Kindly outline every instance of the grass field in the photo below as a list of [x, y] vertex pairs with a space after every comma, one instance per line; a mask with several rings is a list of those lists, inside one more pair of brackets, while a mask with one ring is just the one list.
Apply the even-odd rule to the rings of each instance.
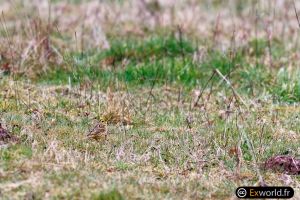
[[[114, 200], [129, 199], [235, 199], [235, 189], [240, 186], [292, 186], [295, 191], [294, 199], [300, 199], [300, 171], [292, 172], [266, 168], [265, 162], [274, 156], [281, 155], [291, 156], [300, 164], [300, 63], [298, 9], [300, 15], [300, 4], [294, 1], [274, 0], [272, 4], [262, 0], [228, 0], [224, 1], [194, 0], [130, 0], [101, 1], [67, 0], [0, 0], [0, 123], [18, 141], [0, 141], [0, 199], [110, 199]], [[87, 132], [101, 120], [107, 125], [107, 139], [93, 140], [87, 137]]]

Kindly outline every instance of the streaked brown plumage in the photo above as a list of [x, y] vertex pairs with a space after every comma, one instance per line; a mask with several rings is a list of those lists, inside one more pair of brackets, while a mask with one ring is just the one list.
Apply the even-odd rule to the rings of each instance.
[[107, 123], [102, 121], [98, 122], [93, 128], [94, 129], [91, 129], [87, 135], [88, 138], [91, 139], [100, 140], [105, 139], [106, 141], [107, 135]]
[[0, 145], [2, 144], [6, 144], [12, 142], [17, 142], [18, 140], [18, 138], [10, 134], [9, 131], [8, 131], [2, 127], [2, 125], [0, 122]]

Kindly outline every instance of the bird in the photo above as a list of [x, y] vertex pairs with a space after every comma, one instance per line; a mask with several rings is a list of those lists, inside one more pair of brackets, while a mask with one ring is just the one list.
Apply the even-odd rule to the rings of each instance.
[[6, 144], [12, 142], [17, 142], [18, 140], [18, 138], [10, 134], [9, 131], [8, 131], [2, 127], [2, 125], [0, 121], [0, 145], [2, 144]]
[[106, 141], [108, 132], [107, 129], [107, 122], [103, 121], [105, 120], [99, 120], [101, 121], [97, 122], [95, 126], [88, 132], [87, 137], [89, 139], [93, 139], [98, 141], [99, 140], [105, 139]]

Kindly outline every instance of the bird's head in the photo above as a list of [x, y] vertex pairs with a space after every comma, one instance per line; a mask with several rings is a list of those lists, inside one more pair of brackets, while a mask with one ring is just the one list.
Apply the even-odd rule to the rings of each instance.
[[106, 124], [108, 123], [108, 121], [105, 117], [101, 116], [99, 119], [99, 122]]

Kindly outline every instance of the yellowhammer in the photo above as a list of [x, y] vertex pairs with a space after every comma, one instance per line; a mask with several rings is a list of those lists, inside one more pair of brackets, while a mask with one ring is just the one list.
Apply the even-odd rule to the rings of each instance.
[[106, 141], [108, 131], [107, 130], [107, 123], [102, 120], [100, 121], [91, 129], [87, 135], [88, 138], [91, 139], [100, 140], [105, 139]]

